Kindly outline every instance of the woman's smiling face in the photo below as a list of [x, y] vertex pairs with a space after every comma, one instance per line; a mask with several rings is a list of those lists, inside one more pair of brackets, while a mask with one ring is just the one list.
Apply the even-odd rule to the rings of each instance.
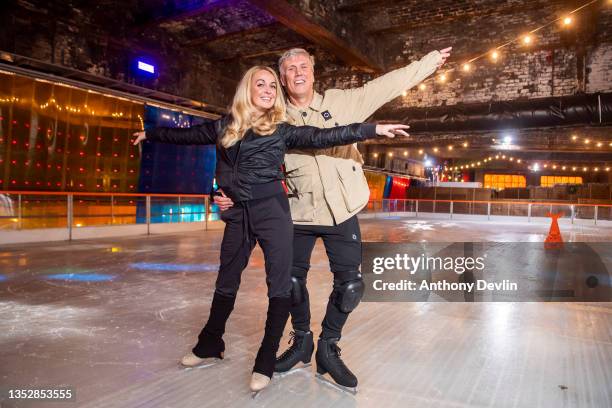
[[269, 72], [265, 70], [260, 70], [253, 75], [251, 83], [251, 101], [256, 109], [264, 113], [273, 107], [277, 96], [277, 87], [278, 85], [274, 76]]

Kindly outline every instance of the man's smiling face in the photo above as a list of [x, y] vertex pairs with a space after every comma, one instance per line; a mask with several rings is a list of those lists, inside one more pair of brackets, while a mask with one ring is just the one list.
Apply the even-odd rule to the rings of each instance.
[[307, 97], [313, 93], [314, 75], [312, 63], [309, 57], [304, 54], [298, 54], [284, 60], [281, 69], [281, 82], [285, 87], [289, 97], [299, 98], [302, 97]]

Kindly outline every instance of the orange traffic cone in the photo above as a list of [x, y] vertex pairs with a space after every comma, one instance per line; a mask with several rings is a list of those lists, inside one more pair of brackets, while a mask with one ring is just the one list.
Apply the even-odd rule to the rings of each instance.
[[557, 249], [563, 247], [563, 240], [560, 231], [558, 223], [558, 219], [562, 217], [563, 213], [552, 214], [551, 212], [546, 215], [552, 219], [551, 225], [549, 233], [544, 242], [546, 249]]

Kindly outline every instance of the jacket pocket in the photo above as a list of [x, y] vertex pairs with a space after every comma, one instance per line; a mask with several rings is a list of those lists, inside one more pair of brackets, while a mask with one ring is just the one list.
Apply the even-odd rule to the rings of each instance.
[[290, 195], [297, 195], [307, 193], [311, 193], [313, 190], [313, 185], [312, 178], [318, 173], [313, 156], [309, 156], [293, 154], [287, 154], [285, 160], [285, 172], [287, 185]]
[[340, 182], [340, 188], [347, 210], [349, 213], [357, 210], [367, 204], [370, 194], [368, 184], [360, 164], [351, 160], [344, 160], [336, 163], [336, 169], [338, 173]]
[[315, 215], [315, 206], [312, 179], [312, 174], [306, 173], [287, 178], [287, 186], [289, 194], [289, 199], [292, 221], [303, 222], [309, 222], [314, 221]]
[[299, 167], [294, 167], [287, 171], [286, 176], [286, 181], [288, 192], [292, 220], [298, 222], [312, 222], [315, 218], [315, 208], [312, 175], [311, 166], [304, 164]]

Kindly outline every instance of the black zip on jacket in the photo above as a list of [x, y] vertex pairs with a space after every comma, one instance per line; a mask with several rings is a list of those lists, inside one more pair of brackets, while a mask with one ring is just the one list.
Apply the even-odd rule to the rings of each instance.
[[280, 167], [283, 162], [286, 150], [297, 148], [324, 148], [348, 144], [376, 137], [375, 124], [354, 124], [326, 129], [309, 126], [293, 126], [286, 123], [280, 123], [271, 135], [259, 135], [251, 129], [247, 131], [243, 139], [229, 148], [225, 148], [219, 143], [230, 120], [227, 116], [216, 121], [204, 123], [190, 128], [172, 128], [160, 127], [145, 131], [147, 140], [166, 143], [188, 145], [199, 145], [216, 144], [217, 153], [216, 180], [219, 187], [235, 202], [259, 198], [283, 191], [280, 181], [285, 179]]

